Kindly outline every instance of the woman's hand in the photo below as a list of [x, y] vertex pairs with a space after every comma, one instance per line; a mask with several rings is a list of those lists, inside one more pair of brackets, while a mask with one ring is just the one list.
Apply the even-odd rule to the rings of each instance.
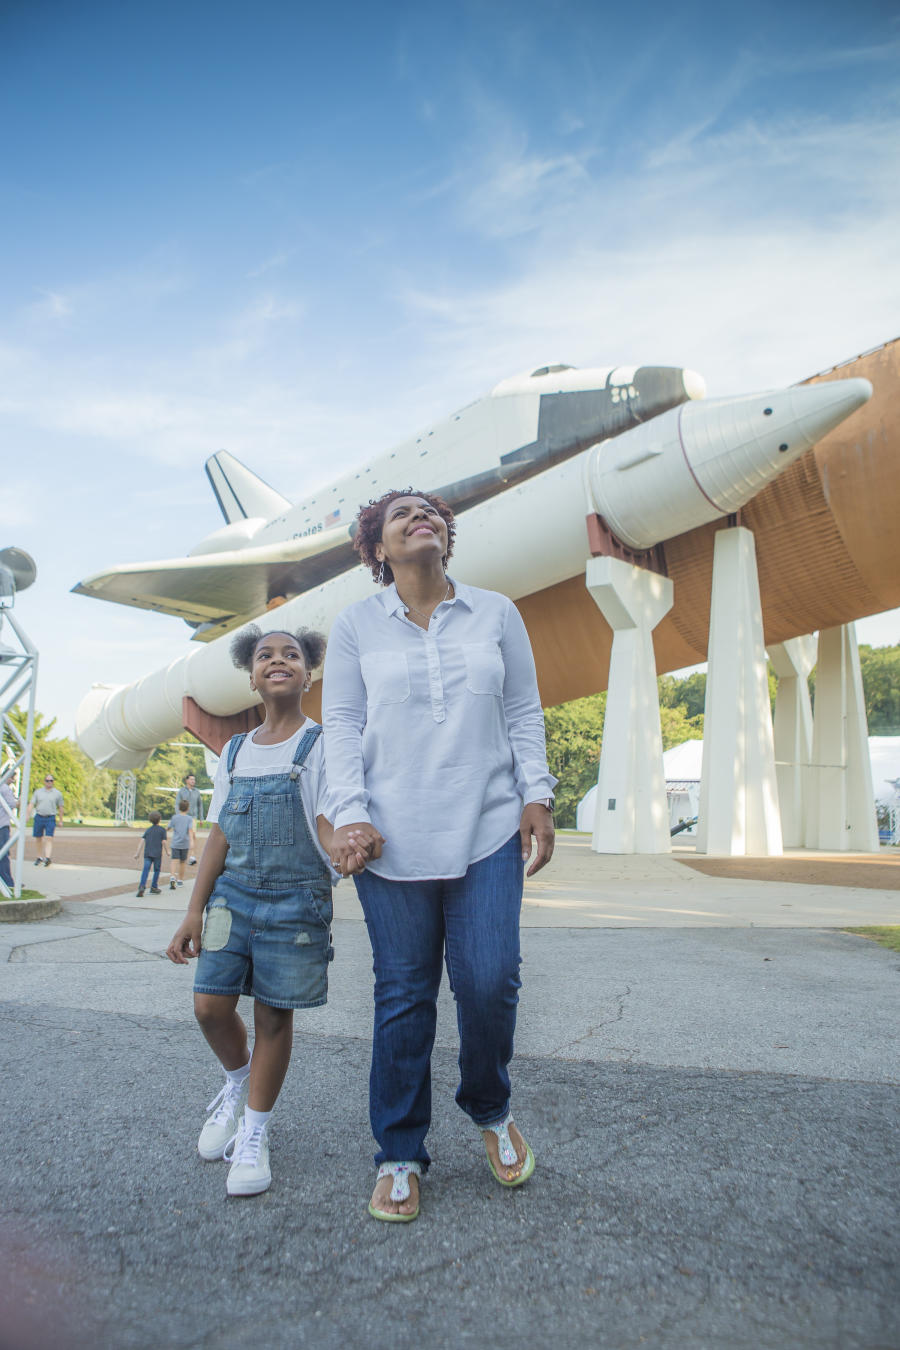
[[343, 826], [333, 832], [328, 851], [333, 865], [340, 875], [345, 876], [362, 871], [370, 860], [380, 857], [385, 840], [377, 829], [368, 822], [358, 822]]
[[550, 861], [553, 853], [555, 833], [552, 811], [540, 803], [529, 803], [523, 810], [520, 821], [520, 832], [523, 861], [527, 862], [532, 853], [532, 836], [537, 841], [537, 854], [531, 866], [527, 868], [526, 876], [531, 877]]
[[202, 913], [197, 916], [189, 913], [176, 932], [166, 950], [166, 954], [169, 960], [176, 964], [188, 964], [189, 960], [198, 957], [200, 953], [203, 921]]

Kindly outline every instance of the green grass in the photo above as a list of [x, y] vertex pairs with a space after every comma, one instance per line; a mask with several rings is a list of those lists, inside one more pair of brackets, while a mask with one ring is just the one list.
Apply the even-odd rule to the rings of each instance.
[[843, 930], [848, 933], [870, 939], [890, 950], [900, 952], [900, 925], [893, 926], [867, 926], [847, 928]]
[[10, 896], [0, 896], [0, 901], [19, 899], [22, 900], [31, 900], [44, 899], [45, 897], [42, 893], [32, 889], [23, 888], [20, 897]]

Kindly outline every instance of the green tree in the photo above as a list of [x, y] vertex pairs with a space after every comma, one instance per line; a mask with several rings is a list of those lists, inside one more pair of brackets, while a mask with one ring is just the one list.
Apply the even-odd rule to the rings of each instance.
[[114, 819], [115, 809], [117, 775], [107, 769], [99, 768], [76, 746], [74, 751], [83, 768], [84, 776], [84, 785], [78, 815], [82, 818], [87, 817], [103, 819]]
[[145, 766], [136, 772], [135, 818], [139, 821], [146, 820], [151, 810], [158, 810], [166, 821], [174, 812], [175, 794], [188, 773], [195, 773], [199, 789], [211, 787], [211, 781], [206, 773], [204, 750], [202, 743], [185, 731], [175, 742], [168, 742], [156, 748]]
[[660, 706], [660, 716], [663, 750], [669, 749], [691, 739], [702, 739], [704, 718], [701, 714], [690, 717], [683, 706]]
[[[48, 721], [37, 711], [35, 717], [30, 792], [41, 786], [46, 775], [53, 774], [55, 785], [63, 794], [65, 818], [76, 819], [81, 813], [86, 778], [82, 754], [74, 744], [66, 738], [51, 738], [51, 733], [56, 724], [56, 718]], [[10, 720], [24, 739], [27, 727], [27, 710], [16, 705], [9, 713]], [[19, 746], [7, 735], [7, 743], [15, 755], [19, 753]]]
[[607, 695], [603, 692], [544, 710], [548, 763], [551, 771], [559, 780], [555, 793], [555, 812], [557, 824], [562, 828], [575, 828], [577, 805], [596, 780]]
[[864, 644], [860, 649], [860, 662], [869, 731], [871, 735], [900, 735], [900, 646], [874, 648]]
[[669, 675], [664, 675], [658, 678], [659, 695], [661, 707], [682, 707], [688, 719], [704, 714], [707, 676], [705, 672], [695, 672], [687, 676], [679, 678]]

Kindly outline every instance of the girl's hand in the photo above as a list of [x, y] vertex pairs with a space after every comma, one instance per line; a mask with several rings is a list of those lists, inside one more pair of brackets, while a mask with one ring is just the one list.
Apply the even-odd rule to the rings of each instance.
[[196, 917], [189, 913], [176, 932], [166, 950], [166, 957], [175, 964], [188, 964], [189, 960], [198, 957], [200, 953], [203, 921], [201, 915]]

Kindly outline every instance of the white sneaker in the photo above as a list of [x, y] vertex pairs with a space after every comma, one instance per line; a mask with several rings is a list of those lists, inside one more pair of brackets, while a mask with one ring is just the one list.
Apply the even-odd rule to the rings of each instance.
[[211, 1161], [223, 1158], [226, 1146], [235, 1134], [246, 1100], [249, 1084], [249, 1074], [241, 1085], [227, 1078], [223, 1087], [207, 1108], [211, 1113], [205, 1123], [198, 1139], [198, 1152], [203, 1159]]
[[260, 1193], [268, 1189], [271, 1183], [271, 1172], [269, 1164], [269, 1149], [266, 1125], [249, 1127], [242, 1114], [235, 1137], [230, 1140], [224, 1154], [225, 1160], [231, 1162], [226, 1182], [227, 1195], [246, 1196]]

